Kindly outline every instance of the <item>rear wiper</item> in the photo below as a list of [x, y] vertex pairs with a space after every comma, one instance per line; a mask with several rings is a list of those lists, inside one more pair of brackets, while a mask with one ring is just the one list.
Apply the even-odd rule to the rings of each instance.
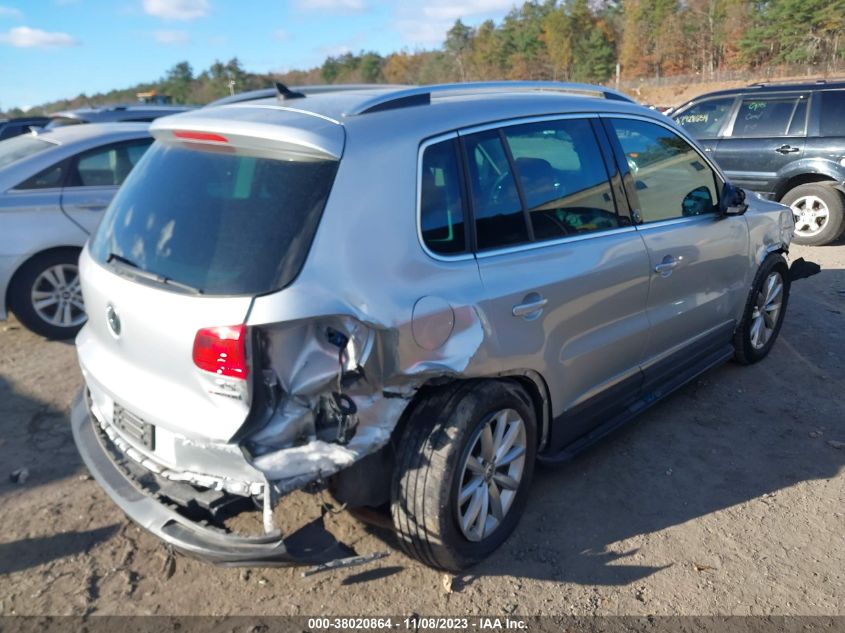
[[194, 287], [171, 279], [165, 276], [149, 271], [143, 269], [135, 262], [123, 256], [116, 253], [110, 253], [106, 261], [107, 263], [116, 262], [130, 269], [132, 275], [177, 288], [195, 294], [203, 294], [202, 290]]

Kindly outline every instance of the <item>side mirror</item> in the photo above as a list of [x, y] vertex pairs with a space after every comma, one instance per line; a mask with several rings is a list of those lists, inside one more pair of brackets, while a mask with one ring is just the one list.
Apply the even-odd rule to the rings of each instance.
[[746, 202], [746, 195], [744, 190], [729, 183], [726, 183], [722, 191], [721, 202], [720, 206], [722, 214], [727, 215], [743, 215], [747, 210], [748, 206]]

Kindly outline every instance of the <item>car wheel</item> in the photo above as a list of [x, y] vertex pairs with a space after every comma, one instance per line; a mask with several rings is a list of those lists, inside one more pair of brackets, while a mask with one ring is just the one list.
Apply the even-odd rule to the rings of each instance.
[[845, 225], [845, 205], [842, 194], [831, 186], [815, 183], [797, 186], [785, 194], [781, 200], [782, 203], [791, 207], [795, 223], [794, 238], [795, 243], [807, 245], [824, 245], [836, 240], [841, 234]]
[[41, 254], [26, 262], [16, 273], [10, 286], [10, 307], [22, 324], [33, 332], [51, 339], [65, 339], [73, 337], [83, 325], [86, 319], [79, 278], [78, 261], [79, 251], [72, 249], [62, 249]]
[[391, 513], [401, 546], [407, 554], [430, 566], [456, 572], [476, 564], [502, 544], [514, 529], [523, 510], [534, 467], [537, 439], [535, 411], [530, 398], [520, 386], [508, 381], [472, 381], [448, 392], [445, 396], [432, 398], [417, 409], [408, 421], [399, 446], [391, 494]]
[[751, 291], [747, 300], [742, 319], [735, 333], [734, 340], [735, 360], [741, 364], [751, 364], [762, 360], [770, 351], [778, 335], [783, 322], [788, 302], [790, 288], [789, 271], [785, 260], [781, 254], [771, 254], [766, 258], [755, 276]]

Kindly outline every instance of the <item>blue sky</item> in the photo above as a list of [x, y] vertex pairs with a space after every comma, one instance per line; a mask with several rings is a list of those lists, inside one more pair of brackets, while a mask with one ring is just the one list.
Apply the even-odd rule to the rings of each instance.
[[216, 59], [226, 60], [237, 56], [248, 71], [263, 72], [314, 67], [329, 55], [364, 49], [387, 53], [406, 48], [410, 50], [439, 46], [448, 27], [459, 17], [474, 25], [489, 17], [499, 21], [511, 8], [515, 0], [257, 0], [0, 0], [0, 110], [29, 106], [82, 93], [90, 94], [159, 78], [175, 63], [187, 59], [196, 71], [206, 68]]

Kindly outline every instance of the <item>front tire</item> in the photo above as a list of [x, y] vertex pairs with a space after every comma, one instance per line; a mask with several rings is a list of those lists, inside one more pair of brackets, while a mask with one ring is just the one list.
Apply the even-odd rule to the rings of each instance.
[[79, 251], [75, 249], [61, 249], [40, 254], [27, 261], [15, 274], [9, 289], [9, 306], [22, 324], [35, 333], [51, 339], [66, 339], [74, 337], [84, 324], [86, 318], [79, 280], [78, 260]]
[[788, 302], [790, 288], [789, 271], [786, 261], [782, 255], [773, 253], [766, 258], [756, 273], [746, 304], [741, 321], [735, 332], [734, 339], [735, 360], [741, 364], [746, 365], [758, 362], [767, 356], [777, 338], [783, 322]]
[[458, 572], [479, 562], [501, 545], [513, 531], [523, 511], [533, 473], [537, 441], [536, 416], [530, 396], [515, 382], [493, 380], [468, 383], [423, 403], [410, 419], [400, 442], [391, 494], [391, 514], [404, 553], [432, 567]]
[[780, 202], [791, 207], [795, 223], [793, 241], [798, 244], [809, 245], [824, 245], [834, 241], [841, 235], [845, 224], [845, 200], [839, 191], [828, 185], [817, 183], [809, 183], [793, 188], [783, 196]]

